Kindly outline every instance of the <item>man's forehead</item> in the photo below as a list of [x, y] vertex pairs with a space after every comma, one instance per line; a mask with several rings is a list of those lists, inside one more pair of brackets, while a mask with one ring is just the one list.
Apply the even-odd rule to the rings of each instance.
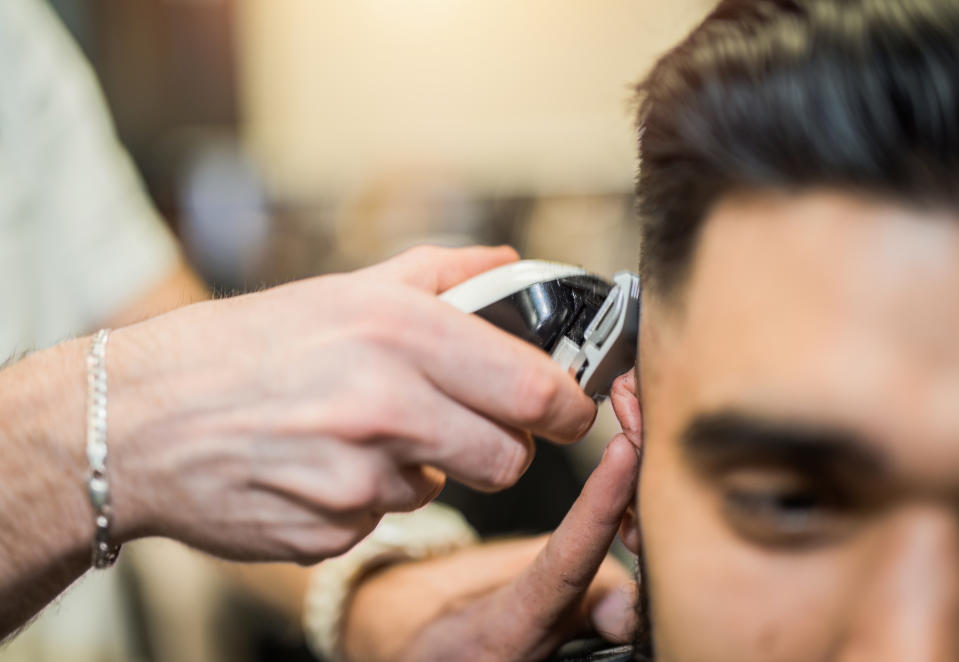
[[936, 446], [946, 439], [959, 446], [959, 441], [959, 325], [959, 219], [942, 212], [917, 211], [887, 202], [822, 191], [800, 195], [745, 195], [722, 200], [705, 223], [675, 310], [654, 320], [657, 304], [644, 311], [643, 340], [658, 346], [643, 350], [663, 378], [673, 383], [689, 411], [753, 408], [763, 415], [830, 423], [891, 439], [920, 436]]

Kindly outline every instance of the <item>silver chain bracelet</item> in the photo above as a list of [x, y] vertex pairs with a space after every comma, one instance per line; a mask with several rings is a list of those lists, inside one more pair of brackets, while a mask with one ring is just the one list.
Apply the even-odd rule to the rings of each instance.
[[95, 528], [92, 553], [92, 565], [96, 568], [108, 568], [116, 562], [120, 549], [120, 545], [112, 545], [110, 541], [110, 528], [112, 521], [112, 514], [109, 484], [107, 478], [107, 391], [106, 348], [110, 330], [102, 329], [95, 336], [86, 357], [87, 373], [87, 410], [86, 453], [90, 470], [87, 485], [89, 499], [94, 512]]

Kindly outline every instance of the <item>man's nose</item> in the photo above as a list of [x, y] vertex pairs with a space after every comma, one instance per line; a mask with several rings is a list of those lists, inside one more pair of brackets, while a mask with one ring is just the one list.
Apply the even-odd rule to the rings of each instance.
[[922, 506], [910, 508], [896, 514], [877, 539], [871, 556], [874, 561], [863, 566], [862, 585], [848, 612], [849, 626], [838, 645], [837, 659], [843, 662], [956, 662], [959, 658], [959, 516], [951, 509]]

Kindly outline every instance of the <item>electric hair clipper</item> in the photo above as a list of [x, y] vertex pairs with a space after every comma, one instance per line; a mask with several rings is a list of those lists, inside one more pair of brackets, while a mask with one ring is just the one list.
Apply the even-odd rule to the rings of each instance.
[[613, 380], [635, 364], [639, 317], [640, 281], [636, 274], [624, 271], [616, 274], [612, 282], [579, 268], [559, 263], [535, 260], [524, 260], [500, 267], [466, 281], [439, 296], [464, 312], [473, 313], [512, 334], [541, 348], [575, 377], [587, 395], [599, 402], [608, 397]]

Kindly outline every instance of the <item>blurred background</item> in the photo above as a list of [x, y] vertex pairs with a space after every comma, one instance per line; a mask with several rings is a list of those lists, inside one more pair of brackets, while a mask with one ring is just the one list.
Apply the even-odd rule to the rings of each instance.
[[[577, 263], [602, 274], [636, 268], [639, 248], [631, 195], [636, 166], [633, 87], [658, 54], [675, 42], [713, 3], [702, 0], [180, 0], [48, 0], [95, 68], [122, 141], [132, 155], [154, 202], [181, 241], [192, 264], [217, 292], [232, 293], [372, 263], [418, 243], [510, 243], [524, 256]], [[297, 633], [254, 598], [236, 593], [168, 549], [155, 553], [157, 572], [126, 570], [125, 655], [144, 660], [311, 660]], [[542, 445], [529, 477], [514, 491], [475, 503], [475, 495], [452, 485], [443, 498], [461, 507], [484, 534], [546, 531], [560, 519], [616, 426], [605, 411], [587, 442], [565, 451]], [[72, 659], [84, 640], [80, 626], [68, 641], [47, 643], [60, 659]], [[229, 594], [230, 612], [204, 608]], [[167, 589], [172, 585], [189, 587], [187, 598]]]
[[711, 4], [703, 0], [528, 0], [522, 3], [503, 0], [178, 0], [50, 0], [96, 69], [122, 139], [132, 154], [157, 205], [176, 230], [201, 273], [218, 287], [240, 289], [370, 263], [423, 240], [447, 243], [510, 242], [525, 255], [568, 260], [602, 272], [635, 266], [637, 250], [630, 196], [635, 171], [632, 87], [657, 53], [669, 46]]

